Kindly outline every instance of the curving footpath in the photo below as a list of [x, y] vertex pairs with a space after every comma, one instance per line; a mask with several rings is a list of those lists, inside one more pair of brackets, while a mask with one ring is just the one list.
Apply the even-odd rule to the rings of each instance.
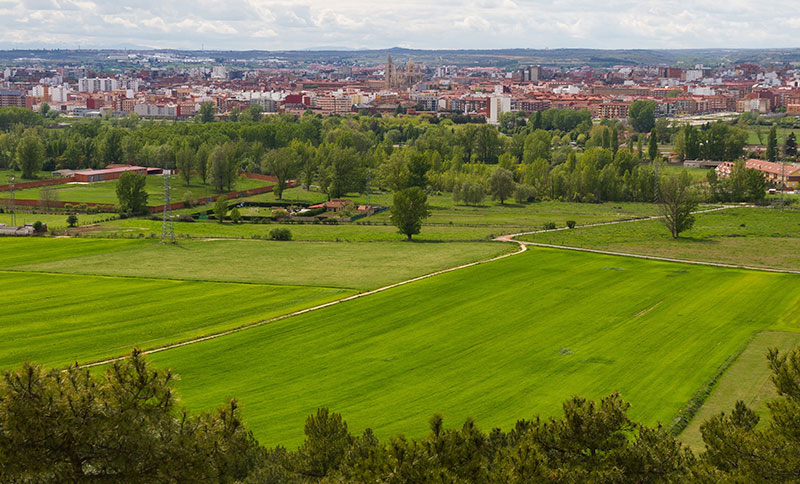
[[[523, 232], [495, 237], [494, 241], [515, 243], [519, 246], [517, 251], [490, 258], [437, 271], [372, 290], [304, 309], [237, 327], [232, 329], [152, 348], [142, 351], [142, 354], [151, 354], [198, 343], [214, 339], [311, 312], [385, 291], [394, 288], [442, 274], [503, 259], [526, 252], [528, 246], [549, 248], [661, 261], [729, 268], [754, 270], [772, 272], [800, 274], [798, 270], [787, 270], [678, 259], [654, 256], [548, 244], [516, 240], [518, 236], [565, 230], [570, 230], [567, 226], [554, 229], [547, 229]], [[664, 218], [662, 216], [647, 217], [589, 224], [578, 226], [582, 228], [644, 221]], [[128, 356], [120, 356], [77, 365], [81, 368], [89, 368], [104, 365], [122, 360]], [[699, 214], [739, 207], [733, 204], [720, 207], [692, 212]]]

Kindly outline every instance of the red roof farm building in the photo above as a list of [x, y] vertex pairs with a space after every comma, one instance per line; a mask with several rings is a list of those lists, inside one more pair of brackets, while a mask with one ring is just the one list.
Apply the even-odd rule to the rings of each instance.
[[82, 170], [74, 172], [73, 179], [76, 182], [97, 182], [118, 179], [124, 173], [130, 171], [144, 175], [161, 173], [162, 169], [127, 165], [121, 166], [117, 165], [112, 167], [98, 170]]

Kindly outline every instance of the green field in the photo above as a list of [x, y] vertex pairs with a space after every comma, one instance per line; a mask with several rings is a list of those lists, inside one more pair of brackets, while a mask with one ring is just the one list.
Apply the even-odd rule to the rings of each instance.
[[77, 361], [84, 362], [127, 353], [134, 346], [145, 348], [182, 340], [254, 322], [350, 295], [351, 291], [327, 288], [294, 287], [132, 278], [100, 277], [0, 271], [0, 284], [3, 288], [3, 309], [0, 313], [0, 367], [6, 368], [19, 365], [22, 361], [34, 361], [47, 366], [61, 366]]
[[[62, 214], [51, 214], [18, 212], [16, 215], [16, 224], [20, 226], [26, 223], [33, 223], [39, 220], [47, 225], [49, 230], [61, 230], [68, 227], [66, 220], [68, 215]], [[106, 221], [110, 218], [116, 218], [118, 214], [104, 213], [96, 214], [77, 214], [78, 220], [78, 225], [94, 224], [99, 222]], [[8, 225], [12, 225], [12, 215], [9, 213], [0, 213], [0, 223]]]
[[763, 420], [767, 415], [766, 402], [778, 396], [770, 379], [771, 374], [766, 357], [769, 348], [779, 348], [782, 352], [790, 351], [800, 343], [800, 334], [794, 333], [765, 331], [758, 333], [721, 378], [706, 401], [686, 428], [680, 435], [680, 439], [697, 451], [703, 448], [700, 427], [702, 423], [721, 412], [730, 413], [737, 401], [741, 400], [758, 413]]
[[[755, 126], [748, 126], [747, 130], [748, 134], [747, 144], [752, 145], [766, 145], [770, 130], [770, 126], [760, 126], [761, 135], [761, 139], [760, 141]], [[776, 131], [778, 144], [780, 148], [785, 142], [786, 138], [790, 133], [794, 132], [796, 136], [800, 134], [800, 130], [791, 128], [776, 127]]]
[[[488, 203], [481, 207], [470, 207], [454, 204], [448, 196], [431, 196], [432, 214], [427, 220], [416, 239], [424, 241], [478, 241], [490, 239], [500, 235], [540, 229], [546, 222], [553, 222], [560, 226], [565, 226], [567, 220], [573, 220], [580, 224], [619, 220], [655, 215], [658, 209], [655, 204], [635, 203], [618, 203], [586, 204], [563, 202], [542, 202], [525, 205]], [[230, 223], [220, 224], [212, 221], [174, 223], [176, 234], [191, 237], [229, 237], [238, 238], [267, 237], [271, 230], [281, 225], [291, 229], [295, 240], [322, 241], [393, 241], [405, 239], [390, 222], [388, 211], [355, 222], [335, 225], [319, 224], [276, 224]], [[161, 233], [161, 222], [154, 220], [138, 219], [108, 221], [86, 233], [95, 236], [120, 236], [135, 237]]]
[[[84, 255], [66, 260], [54, 260], [26, 265], [14, 264], [17, 270], [198, 280], [338, 287], [368, 290], [428, 273], [517, 250], [514, 244], [490, 242], [447, 243], [372, 242], [368, 243], [286, 242], [251, 240], [198, 240], [164, 245], [149, 241], [141, 244], [129, 245], [112, 252], [107, 250], [94, 254], [87, 250]], [[74, 239], [84, 244], [90, 240], [104, 241], [105, 239]], [[137, 242], [122, 240], [115, 242]]]
[[681, 234], [679, 239], [673, 239], [661, 221], [655, 220], [558, 231], [522, 236], [521, 240], [543, 243], [665, 257], [771, 268], [800, 270], [800, 210], [759, 208], [743, 207], [696, 215], [695, 228]]
[[618, 390], [632, 403], [631, 417], [649, 424], [671, 421], [697, 391], [756, 332], [767, 328], [797, 332], [800, 309], [800, 279], [794, 275], [705, 267], [535, 248], [524, 254], [430, 278], [363, 298], [214, 340], [152, 355], [157, 366], [172, 368], [183, 377], [177, 388], [185, 404], [193, 410], [213, 408], [234, 396], [241, 400], [245, 420], [263, 444], [296, 446], [302, 439], [303, 420], [318, 407], [327, 406], [342, 413], [356, 433], [370, 425], [381, 438], [402, 433], [417, 436], [424, 434], [428, 416], [440, 411], [454, 425], [472, 415], [483, 428], [511, 426], [518, 418], [558, 414], [563, 401], [575, 394], [595, 399]]
[[[67, 184], [48, 187], [54, 189], [60, 201], [105, 203], [114, 204], [118, 202], [116, 192], [116, 180], [83, 184]], [[173, 202], [182, 201], [188, 192], [193, 199], [214, 195], [216, 193], [211, 185], [203, 185], [199, 178], [192, 180], [192, 185], [187, 186], [179, 176], [173, 176], [171, 186], [171, 198]], [[162, 204], [164, 199], [163, 178], [159, 176], [146, 176], [146, 189], [149, 195], [147, 204], [153, 206]], [[234, 190], [245, 190], [270, 184], [264, 181], [251, 179], [241, 176], [235, 185]], [[40, 187], [16, 191], [16, 199], [39, 199]]]
[[[21, 175], [21, 171], [17, 171], [6, 169], [0, 169], [0, 185], [4, 185], [9, 183], [12, 175], [15, 177], [15, 183], [19, 183], [23, 182], [34, 181], [34, 180], [23, 179]], [[49, 172], [42, 171], [37, 174], [37, 179], [47, 179], [51, 178], [51, 173]], [[4, 197], [3, 192], [0, 192], [0, 198]]]
[[13, 237], [0, 237], [0, 269], [6, 269], [18, 265], [60, 260], [65, 260], [76, 257], [101, 254], [143, 246], [150, 242], [141, 240], [120, 240], [75, 238]]

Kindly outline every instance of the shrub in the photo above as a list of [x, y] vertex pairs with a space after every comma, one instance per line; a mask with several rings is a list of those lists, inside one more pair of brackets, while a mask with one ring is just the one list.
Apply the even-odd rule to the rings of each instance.
[[181, 214], [177, 216], [177, 221], [182, 222], [195, 222], [195, 220], [191, 215], [187, 214]]
[[279, 227], [271, 230], [269, 234], [270, 239], [274, 240], [283, 241], [288, 241], [292, 239], [292, 235], [290, 230], [287, 228]]
[[37, 220], [33, 223], [33, 227], [36, 233], [40, 233], [43, 231], [44, 227], [43, 223], [42, 222]]
[[286, 210], [282, 209], [276, 209], [271, 211], [271, 218], [274, 220], [281, 220], [287, 218], [289, 214]]
[[567, 227], [570, 229], [571, 229], [575, 228], [576, 224], [577, 223], [573, 220], [568, 220], [566, 223]]
[[238, 208], [239, 207], [235, 207], [231, 210], [230, 215], [230, 217], [234, 224], [238, 224], [241, 219], [241, 214]]
[[556, 223], [554, 222], [547, 222], [543, 224], [543, 228], [546, 230], [552, 230], [556, 228]]
[[67, 223], [70, 227], [74, 227], [77, 225], [78, 221], [78, 217], [74, 214], [70, 214], [67, 218]]

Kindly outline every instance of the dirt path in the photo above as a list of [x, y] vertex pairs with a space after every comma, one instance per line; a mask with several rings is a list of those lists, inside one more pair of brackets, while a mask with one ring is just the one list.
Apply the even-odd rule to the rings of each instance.
[[[565, 230], [570, 230], [567, 226], [554, 229], [546, 229], [506, 235], [495, 238], [496, 241], [513, 242], [530, 246], [568, 250], [634, 258], [708, 266], [762, 271], [780, 273], [800, 274], [800, 270], [780, 269], [702, 261], [672, 258], [603, 250], [550, 244], [515, 240], [518, 236]], [[636, 222], [659, 219], [664, 216], [652, 216], [643, 218], [597, 223], [577, 226], [581, 228]], [[693, 212], [693, 214], [699, 214], [741, 207], [740, 205], [728, 205], [720, 207]]]
[[[469, 263], [437, 271], [372, 290], [360, 293], [333, 301], [264, 320], [259, 321], [209, 335], [193, 338], [183, 341], [159, 346], [142, 351], [146, 355], [207, 341], [292, 317], [326, 308], [334, 305], [364, 297], [435, 276], [446, 273], [503, 259], [525, 252], [528, 244], [518, 241], [510, 241], [518, 244], [518, 250], [488, 259]], [[128, 357], [126, 356], [109, 358], [79, 365], [80, 368], [88, 368], [105, 365]]]
[[[499, 236], [494, 241], [517, 243], [519, 247], [517, 251], [491, 258], [441, 270], [365, 292], [301, 310], [205, 336], [193, 338], [180, 342], [172, 343], [144, 350], [142, 354], [150, 354], [207, 341], [292, 317], [326, 308], [331, 306], [371, 295], [414, 282], [442, 274], [466, 268], [499, 260], [526, 252], [528, 246], [543, 247], [628, 257], [720, 267], [789, 273], [800, 273], [799, 271], [772, 269], [708, 262], [685, 260], [643, 255], [546, 244], [515, 240], [518, 236], [563, 230], [569, 230], [566, 226], [562, 228], [539, 230]], [[589, 227], [646, 221], [663, 218], [663, 216], [648, 217], [590, 224], [579, 227]], [[103, 365], [124, 359], [127, 356], [120, 356], [78, 365], [82, 368], [88, 368]], [[693, 212], [699, 214], [734, 208], [738, 206], [724, 206], [715, 208]]]

